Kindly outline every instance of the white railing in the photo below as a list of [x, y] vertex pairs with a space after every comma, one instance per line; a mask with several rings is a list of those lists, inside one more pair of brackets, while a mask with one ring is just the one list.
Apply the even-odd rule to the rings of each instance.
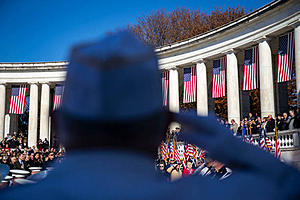
[[[299, 141], [300, 129], [293, 129], [295, 130], [278, 131], [278, 136], [279, 144], [282, 150], [283, 149], [297, 147], [299, 146]], [[269, 132], [268, 134], [267, 132], [267, 136], [270, 140], [273, 147], [275, 148], [275, 132]], [[257, 144], [259, 143], [259, 135], [257, 134], [256, 133], [253, 137], [254, 143]]]

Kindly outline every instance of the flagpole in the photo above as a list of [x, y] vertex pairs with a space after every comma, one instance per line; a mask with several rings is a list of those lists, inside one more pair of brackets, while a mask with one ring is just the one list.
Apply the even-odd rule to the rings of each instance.
[[276, 137], [275, 144], [275, 149], [276, 157], [278, 160], [278, 138], [277, 127], [277, 123], [275, 118], [275, 139]]

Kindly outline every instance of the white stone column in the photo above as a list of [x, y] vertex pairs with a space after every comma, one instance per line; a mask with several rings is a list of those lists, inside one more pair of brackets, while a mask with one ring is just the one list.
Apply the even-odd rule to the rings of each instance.
[[197, 114], [200, 116], [207, 116], [208, 114], [208, 96], [207, 83], [207, 79], [206, 66], [203, 60], [196, 64], [197, 85]]
[[42, 84], [41, 93], [41, 105], [40, 110], [40, 139], [44, 140], [45, 138], [49, 139], [49, 113], [50, 95], [50, 88], [49, 83], [44, 83]]
[[296, 80], [297, 98], [297, 106], [299, 109], [300, 105], [300, 94], [299, 96], [300, 90], [300, 23], [299, 23], [297, 24], [296, 24], [294, 29], [295, 43], [295, 62], [296, 76]]
[[175, 68], [171, 69], [170, 68], [169, 75], [169, 110], [172, 112], [179, 112], [179, 91], [178, 74], [178, 70]]
[[226, 56], [227, 60], [227, 71], [226, 75], [227, 91], [227, 99], [228, 115], [228, 119], [229, 123], [234, 118], [235, 122], [239, 124], [240, 120], [240, 109], [239, 88], [239, 82], [238, 63], [237, 58], [233, 50], [232, 50], [228, 52]]
[[10, 116], [11, 115], [7, 114], [5, 116], [5, 124], [4, 133], [4, 137], [8, 137], [7, 136], [10, 132]]
[[272, 65], [272, 56], [271, 49], [269, 45], [268, 40], [267, 38], [264, 38], [257, 42], [259, 42], [259, 63], [260, 85], [260, 91], [261, 113], [261, 117], [266, 117], [271, 114], [274, 118], [275, 116], [274, 95], [274, 89]]
[[4, 136], [5, 119], [5, 109], [6, 101], [5, 103], [6, 97], [6, 88], [5, 83], [0, 83], [0, 140], [2, 140]]
[[36, 83], [31, 83], [30, 86], [30, 98], [29, 111], [29, 115], [28, 134], [28, 145], [29, 147], [36, 146], [37, 142], [37, 132], [38, 114], [38, 84]]

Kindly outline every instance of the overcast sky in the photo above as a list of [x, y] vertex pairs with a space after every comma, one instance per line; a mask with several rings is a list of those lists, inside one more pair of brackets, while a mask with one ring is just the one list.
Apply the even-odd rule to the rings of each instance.
[[136, 23], [136, 19], [143, 14], [147, 15], [156, 10], [163, 8], [167, 10], [172, 10], [178, 7], [186, 7], [192, 9], [201, 9], [207, 11], [211, 10], [216, 6], [244, 6], [247, 10], [256, 9], [272, 1], [270, 0], [261, 0], [257, 1], [241, 0], [208, 0], [153, 0], [149, 1], [135, 0], [129, 0], [125, 1], [117, 0], [107, 0], [103, 1], [99, 0], [0, 0], [0, 62], [27, 62], [50, 61], [57, 61], [68, 60], [68, 52], [71, 46], [79, 41], [93, 40], [103, 36], [107, 32], [127, 25]]

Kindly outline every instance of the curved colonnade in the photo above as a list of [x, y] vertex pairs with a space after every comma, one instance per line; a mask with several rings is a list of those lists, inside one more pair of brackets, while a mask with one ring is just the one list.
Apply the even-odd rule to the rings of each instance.
[[[228, 119], [235, 119], [236, 122], [240, 121], [242, 92], [241, 87], [242, 68], [244, 63], [244, 51], [258, 44], [259, 54], [259, 70], [261, 115], [265, 116], [269, 114], [275, 115], [276, 111], [276, 106], [275, 97], [279, 93], [274, 89], [275, 81], [275, 73], [277, 65], [278, 41], [279, 37], [289, 32], [294, 31], [295, 41], [295, 56], [296, 82], [297, 93], [300, 92], [300, 73], [300, 2], [296, 0], [277, 0], [231, 23], [208, 32], [189, 39], [156, 49], [156, 52], [159, 57], [159, 66], [162, 71], [169, 71], [169, 109], [175, 112], [179, 112], [179, 86], [183, 82], [182, 77], [182, 73], [184, 68], [196, 65], [197, 85], [197, 113], [200, 115], [207, 115], [212, 106], [211, 88], [212, 82], [213, 60], [226, 56], [227, 61], [226, 78], [226, 88]], [[49, 138], [50, 132], [50, 122], [49, 117], [50, 109], [51, 95], [56, 84], [60, 84], [65, 80], [66, 72], [67, 62], [42, 62], [40, 63], [0, 63], [0, 138], [3, 138], [7, 133], [11, 132], [11, 120], [8, 111], [11, 86], [18, 84], [25, 84], [30, 85], [28, 94], [30, 95], [29, 112], [28, 145], [31, 146], [35, 145], [38, 137], [42, 139]], [[298, 97], [298, 106], [300, 101]]]

